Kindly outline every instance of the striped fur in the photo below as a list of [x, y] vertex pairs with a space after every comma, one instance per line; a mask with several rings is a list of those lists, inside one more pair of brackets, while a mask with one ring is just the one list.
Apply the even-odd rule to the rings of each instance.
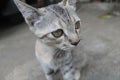
[[[76, 8], [75, 6], [77, 1], [75, 0], [64, 0], [61, 2], [57, 4], [52, 5], [42, 8], [38, 9], [34, 8], [19, 0], [15, 0], [15, 2], [18, 8], [21, 12], [24, 17], [26, 22], [29, 26], [30, 30], [36, 35], [38, 39], [37, 38], [36, 44], [35, 51], [37, 59], [39, 60], [42, 66], [47, 80], [78, 80], [80, 79], [80, 71], [75, 67], [73, 59], [75, 58], [71, 55], [73, 55], [72, 50], [76, 47], [80, 40], [79, 34], [80, 30], [80, 19], [77, 15], [75, 10]], [[61, 31], [63, 32], [58, 32], [61, 33], [61, 36], [57, 37], [51, 33]], [[58, 75], [57, 79], [55, 77]], [[59, 35], [57, 32], [56, 34]]]

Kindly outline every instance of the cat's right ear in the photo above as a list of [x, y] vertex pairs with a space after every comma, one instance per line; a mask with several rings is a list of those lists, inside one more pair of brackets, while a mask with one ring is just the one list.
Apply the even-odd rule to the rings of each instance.
[[63, 5], [65, 6], [69, 6], [76, 10], [76, 2], [77, 4], [78, 0], [62, 0]]
[[14, 0], [15, 3], [19, 10], [22, 14], [26, 22], [30, 27], [31, 28], [32, 28], [35, 22], [43, 16], [45, 15], [40, 13], [42, 12], [38, 11], [38, 9], [31, 6], [19, 0]]

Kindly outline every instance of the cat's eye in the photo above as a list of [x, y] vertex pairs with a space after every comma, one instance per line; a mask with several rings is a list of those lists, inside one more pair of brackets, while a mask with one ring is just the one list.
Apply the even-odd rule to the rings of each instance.
[[57, 30], [53, 32], [52, 31], [52, 35], [56, 38], [58, 38], [62, 36], [63, 34], [63, 30], [61, 29], [59, 29]]
[[79, 29], [80, 27], [80, 21], [77, 21], [75, 24], [75, 29]]

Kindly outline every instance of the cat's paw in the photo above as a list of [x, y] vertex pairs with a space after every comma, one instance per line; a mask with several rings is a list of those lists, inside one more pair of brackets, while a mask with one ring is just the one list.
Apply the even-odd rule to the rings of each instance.
[[76, 71], [74, 75], [74, 79], [76, 80], [80, 80], [81, 75], [79, 71]]

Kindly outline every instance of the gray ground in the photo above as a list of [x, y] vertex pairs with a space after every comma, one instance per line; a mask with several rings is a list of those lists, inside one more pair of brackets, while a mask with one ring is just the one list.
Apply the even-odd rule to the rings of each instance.
[[[93, 12], [88, 10], [87, 11], [83, 9], [82, 11], [82, 9], [78, 11], [78, 13], [80, 16], [82, 21], [81, 32], [81, 36], [82, 40], [80, 44], [79, 51], [80, 53], [88, 55], [87, 56], [87, 63], [83, 69], [82, 70], [82, 75], [81, 80], [120, 80], [120, 17], [114, 17], [110, 19], [99, 19], [98, 16], [97, 12]], [[34, 55], [34, 51], [35, 37], [29, 30], [26, 24], [24, 23], [9, 29], [2, 33], [0, 33], [0, 80], [45, 80], [45, 78], [43, 74], [41, 73], [42, 71], [39, 64], [36, 59]]]

